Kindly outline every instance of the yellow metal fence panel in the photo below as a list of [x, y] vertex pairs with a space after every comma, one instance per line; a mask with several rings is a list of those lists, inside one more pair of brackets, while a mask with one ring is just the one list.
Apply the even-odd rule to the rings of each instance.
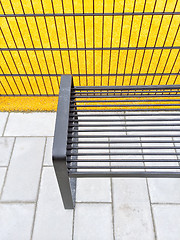
[[91, 0], [74, 0], [70, 1], [66, 0], [1, 0], [0, 7], [0, 96], [55, 96], [59, 93], [60, 78], [61, 74], [72, 74], [75, 86], [128, 85], [152, 85], [180, 84], [180, 0], [135, 0], [131, 1], [123, 0]]

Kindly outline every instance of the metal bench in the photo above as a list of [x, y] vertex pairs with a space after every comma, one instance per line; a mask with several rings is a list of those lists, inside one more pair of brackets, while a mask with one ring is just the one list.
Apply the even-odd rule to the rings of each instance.
[[75, 201], [76, 187], [76, 178], [104, 177], [155, 178], [176, 178], [180, 177], [180, 158], [177, 157], [180, 146], [180, 106], [179, 93], [180, 85], [123, 86], [73, 86], [73, 79], [71, 75], [62, 75], [61, 80], [58, 105], [53, 150], [53, 163], [62, 197], [65, 209], [73, 209]]

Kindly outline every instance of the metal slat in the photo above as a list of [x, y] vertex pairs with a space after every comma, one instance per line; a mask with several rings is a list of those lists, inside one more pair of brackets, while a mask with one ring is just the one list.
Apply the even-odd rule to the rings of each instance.
[[[81, 95], [72, 96], [71, 99], [72, 101], [76, 101], [73, 99], [84, 98], [84, 99], [91, 98], [103, 98], [101, 99], [106, 98], [164, 98], [162, 97], [175, 98], [173, 97], [177, 98], [180, 97], [180, 94], [173, 94], [175, 95], [171, 94], [168, 95], [164, 94], [158, 94], [156, 93], [158, 92], [154, 92], [157, 94], [154, 95], [145, 94], [139, 95], [136, 94], [132, 95], [130, 91], [128, 94], [129, 95], [111, 95], [109, 94], [110, 92], [109, 93], [108, 91], [108, 95], [102, 95], [102, 92], [101, 95], [90, 95], [92, 96], [88, 95], [84, 95], [83, 97], [83, 94]], [[113, 92], [112, 92], [113, 94], [115, 93]], [[173, 91], [176, 92], [178, 91]], [[173, 92], [168, 92], [171, 93]], [[81, 101], [83, 101], [82, 99]]]
[[119, 162], [117, 163], [164, 163], [168, 162], [172, 163], [173, 162], [178, 163], [180, 162], [180, 158], [179, 160], [177, 159], [151, 159], [153, 158], [149, 159], [128, 159], [130, 158], [126, 159], [104, 159], [106, 158], [100, 159], [102, 158], [94, 159], [86, 159], [88, 158], [84, 159], [75, 159], [74, 156], [72, 160], [69, 156], [67, 159], [67, 161], [68, 163], [73, 162], [80, 162], [80, 163], [84, 162], [88, 163], [89, 162], [93, 163], [93, 162], [97, 163], [96, 162], [102, 163], [100, 162], [107, 163], [105, 162], [109, 163], [110, 162], [115, 163]]
[[[142, 113], [138, 113], [131, 111], [134, 113], [127, 113], [126, 111], [122, 111], [125, 113], [123, 115], [122, 112], [112, 111], [115, 113], [108, 114], [104, 114], [104, 112], [100, 113], [102, 114], [97, 115], [97, 114], [95, 111], [94, 113], [96, 113], [96, 115], [92, 113], [94, 112], [92, 111], [91, 114], [82, 114], [78, 114], [79, 117], [105, 117], [110, 116], [108, 117], [120, 116], [118, 117], [125, 116], [131, 117], [138, 116], [153, 116], [151, 117], [158, 116], [164, 116], [168, 117], [167, 116], [171, 117], [172, 116], [177, 116], [175, 115], [179, 116], [180, 114], [180, 110], [178, 113], [178, 111], [167, 113], [168, 112], [163, 112], [163, 113], [160, 111], [155, 112], [151, 113], [151, 112], [146, 113], [140, 112]], [[74, 117], [75, 116], [74, 114], [76, 113], [70, 113], [69, 115], [70, 117]]]
[[[122, 112], [126, 111], [127, 113], [127, 111], [134, 112], [139, 111], [137, 112], [141, 111], [143, 112], [144, 111], [173, 111], [175, 112], [179, 111], [180, 113], [180, 108], [162, 108], [164, 109], [160, 108], [155, 109], [153, 108], [147, 108], [141, 109], [143, 108], [134, 109], [130, 109], [124, 108], [126, 109], [103, 109], [95, 110], [97, 109], [87, 110], [80, 109], [76, 110], [78, 109], [72, 110], [70, 110], [70, 113], [81, 112]], [[175, 113], [175, 114], [176, 115], [178, 113]]]
[[[84, 96], [88, 96], [88, 93], [90, 96], [94, 96], [94, 92], [96, 94], [106, 94], [108, 97], [108, 95], [121, 94], [129, 94], [127, 95], [128, 97], [130, 93], [133, 93], [135, 95], [138, 93], [148, 94], [152, 93], [151, 97], [152, 96], [156, 97], [152, 94], [157, 93], [160, 94], [163, 96], [164, 93], [170, 93], [168, 94], [176, 93], [177, 95], [177, 90], [166, 90], [168, 89], [160, 90], [162, 89], [154, 90], [118, 90], [114, 89], [114, 91], [112, 90], [95, 90], [93, 91], [89, 90], [85, 90], [79, 91], [81, 90], [72, 91], [71, 95], [71, 99], [72, 98], [79, 95], [80, 97], [83, 94], [87, 94]], [[110, 94], [111, 93], [113, 94]]]
[[75, 85], [74, 90], [79, 90], [80, 88], [81, 92], [83, 90], [102, 90], [100, 91], [105, 90], [139, 90], [139, 89], [143, 90], [160, 89], [180, 89], [180, 85], [176, 84], [174, 85], [143, 85], [127, 86], [84, 86], [86, 87], [82, 86], [76, 86]]
[[108, 141], [101, 141], [103, 140], [97, 141], [87, 141], [75, 140], [71, 139], [73, 140], [69, 140], [68, 139], [67, 144], [77, 143], [78, 144], [105, 144], [103, 143], [108, 144], [118, 144], [135, 143], [156, 143], [154, 144], [159, 143], [157, 144], [163, 143], [180, 143], [180, 140], [174, 140], [173, 138], [171, 142], [168, 140], [160, 140], [162, 139], [155, 140], [151, 140], [147, 139], [147, 140], [142, 139], [144, 140], [139, 140], [137, 139], [133, 141], [134, 140], [125, 139], [117, 141], [116, 139], [116, 141], [112, 140], [110, 142]]
[[131, 169], [129, 170], [136, 169], [154, 169], [158, 170], [165, 169], [180, 169], [180, 166], [158, 166], [160, 167], [156, 166], [78, 166], [74, 167], [69, 164], [68, 163], [68, 168], [69, 170], [74, 169]]
[[[77, 126], [86, 126], [90, 127], [92, 126], [97, 126], [94, 124], [92, 125], [89, 124], [91, 122], [132, 122], [134, 123], [130, 125], [126, 124], [118, 125], [121, 126], [135, 126], [137, 125], [133, 122], [147, 122], [154, 122], [158, 121], [162, 122], [166, 121], [166, 123], [167, 126], [171, 125], [172, 127], [173, 125], [173, 123], [169, 124], [167, 122], [172, 122], [180, 121], [180, 119], [179, 118], [165, 119], [133, 119], [106, 119], [81, 119], [75, 120], [77, 119], [70, 118], [69, 121], [71, 123], [71, 122], [78, 123], [76, 122], [81, 122], [85, 123], [88, 122], [88, 123], [87, 125], [83, 124], [81, 124], [77, 125]], [[158, 124], [154, 124], [154, 125], [159, 126], [157, 125], [163, 126], [164, 123], [156, 123]], [[154, 126], [153, 125], [144, 124], [145, 127], [146, 126]], [[76, 126], [76, 125], [76, 124], [70, 124], [71, 127], [72, 126]], [[139, 124], [142, 126], [144, 125], [141, 123]], [[102, 124], [101, 125], [102, 126], [107, 126]], [[115, 126], [115, 124], [114, 124], [111, 126]], [[178, 125], [179, 124], [175, 125], [178, 126]], [[100, 125], [96, 125], [99, 126], [101, 126]]]
[[180, 172], [165, 172], [159, 171], [161, 172], [155, 172], [151, 171], [145, 172], [141, 171], [143, 172], [112, 172], [108, 171], [104, 172], [103, 171], [97, 172], [77, 172], [75, 173], [71, 171], [69, 171], [69, 176], [75, 178], [82, 178], [99, 177], [106, 178], [113, 177], [122, 178], [120, 177], [137, 178], [135, 177], [140, 178], [180, 178]]
[[[67, 150], [72, 150], [76, 149], [85, 150], [97, 150], [110, 149], [108, 150], [114, 149], [118, 149], [116, 150], [123, 149], [123, 150], [136, 149], [147, 150], [151, 149], [155, 150], [153, 149], [167, 149], [165, 150], [174, 149], [180, 149], [180, 145], [178, 148], [178, 146], [176, 147], [170, 146], [164, 147], [166, 146], [148, 146], [144, 147], [138, 146], [113, 146], [107, 147], [109, 146], [101, 147], [94, 147], [90, 146], [86, 147], [80, 146], [76, 147], [72, 147], [68, 145], [67, 148]], [[109, 144], [111, 144], [110, 142]]]
[[99, 156], [103, 155], [102, 156], [106, 155], [111, 156], [111, 155], [115, 156], [128, 155], [126, 156], [131, 155], [135, 155], [133, 156], [139, 155], [143, 156], [144, 155], [154, 155], [152, 156], [157, 155], [155, 156], [159, 155], [163, 155], [168, 156], [168, 155], [172, 156], [171, 155], [175, 156], [178, 154], [175, 152], [169, 152], [171, 153], [167, 152], [168, 153], [164, 152], [157, 152], [151, 153], [153, 152], [146, 153], [142, 152], [144, 153], [130, 152], [118, 152], [120, 153], [114, 152], [107, 153], [103, 152], [93, 152], [85, 153], [87, 152], [82, 153], [78, 152], [79, 153], [70, 152], [72, 151], [67, 151], [67, 156]]
[[[151, 124], [153, 123], [149, 124], [150, 123], [145, 124], [139, 123], [141, 124], [136, 123], [136, 125], [133, 120], [130, 121], [133, 121], [133, 124], [113, 124], [110, 126], [109, 126], [106, 124], [90, 124], [92, 125], [88, 124], [69, 124], [69, 127], [89, 127], [87, 128], [94, 127], [131, 127], [138, 126], [136, 127], [149, 126], [147, 127], [154, 126], [180, 126], [180, 123], [170, 123], [172, 122], [168, 123], [167, 122], [165, 123], [159, 123]], [[111, 122], [109, 121], [111, 120], [107, 121], [107, 122]], [[97, 120], [96, 120], [97, 122], [99, 121]], [[89, 122], [88, 119], [87, 121]], [[125, 119], [124, 121], [126, 121]], [[150, 121], [149, 119], [148, 121]]]
[[[129, 99], [121, 100], [116, 100], [112, 99], [114, 100], [80, 100], [82, 101], [77, 100], [73, 100], [73, 102], [71, 99], [71, 103], [99, 103], [110, 102], [117, 102], [115, 103], [124, 102], [132, 102], [130, 103], [135, 102], [168, 102], [170, 101], [175, 102], [179, 101], [180, 103], [180, 99], [138, 99], [140, 100], [136, 99], [130, 100]], [[84, 105], [88, 107], [90, 105], [86, 104], [88, 105]], [[77, 108], [78, 107], [80, 106], [77, 104]], [[72, 104], [70, 105], [73, 106]], [[103, 106], [105, 105], [100, 105]], [[128, 99], [128, 96], [127, 97]]]
[[[152, 128], [150, 129], [141, 129], [138, 128], [134, 129], [126, 129], [128, 130], [124, 129], [86, 129], [82, 130], [84, 129], [76, 130], [78, 129], [74, 130], [70, 130], [68, 131], [69, 133], [78, 132], [88, 132], [86, 133], [93, 132], [142, 132], [157, 131], [162, 132], [160, 131], [167, 132], [180, 132], [180, 129], [163, 129], [165, 128], [161, 129]], [[140, 125], [139, 127], [141, 127]]]
[[[163, 107], [176, 106], [180, 106], [180, 104], [179, 104], [173, 103], [175, 104], [116, 104], [118, 105], [114, 104], [110, 104], [98, 105], [90, 105], [86, 104], [82, 105], [77, 104], [76, 107], [79, 108], [94, 108], [109, 107], [113, 107], [111, 108], [117, 107], [115, 108], [122, 107]], [[71, 112], [73, 108], [74, 110], [74, 106], [71, 103], [70, 106], [70, 108]], [[179, 110], [180, 112], [180, 107]]]
[[68, 134], [68, 138], [109, 138], [107, 137], [114, 138], [126, 138], [141, 137], [159, 137], [157, 138], [164, 137], [180, 137], [180, 134], [173, 135], [171, 134], [156, 135], [152, 134], [146, 134], [140, 135], [136, 134], [126, 135], [85, 135], [75, 136], [71, 134]]

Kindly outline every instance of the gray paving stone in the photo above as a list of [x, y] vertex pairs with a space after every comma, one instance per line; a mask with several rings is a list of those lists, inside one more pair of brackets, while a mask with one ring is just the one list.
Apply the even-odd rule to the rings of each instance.
[[[180, 183], [180, 179], [176, 178], [162, 178], [164, 179], [158, 178], [149, 178], [148, 181], [149, 188], [151, 200], [152, 203], [180, 203], [180, 189], [179, 187]], [[178, 162], [173, 162], [173, 160], [177, 160], [177, 156], [175, 155], [168, 155], [168, 153], [175, 153], [175, 149], [158, 149], [159, 154], [160, 153], [167, 153], [167, 155], [150, 156], [152, 160], [153, 158], [158, 159], [171, 160], [172, 162], [152, 163], [146, 163], [146, 166], [178, 166]], [[173, 143], [163, 144], [157, 146], [162, 146], [171, 147], [173, 146]], [[156, 146], [158, 145], [156, 144], [150, 144], [144, 143], [143, 146]], [[149, 150], [143, 150], [144, 152], [151, 153], [156, 151], [152, 149], [151, 149]], [[166, 139], [167, 140], [171, 142], [173, 138], [161, 138], [160, 140]], [[144, 159], [149, 158], [149, 156], [145, 156]], [[157, 170], [160, 171], [162, 170]]]
[[8, 137], [1, 137], [0, 140], [0, 166], [8, 166], [11, 154], [14, 141], [14, 138]]
[[112, 214], [111, 204], [76, 204], [75, 214], [74, 233], [74, 240], [93, 240], [91, 239], [98, 240], [113, 240]]
[[7, 168], [3, 167], [3, 169], [1, 166], [0, 171], [0, 196], [1, 194], [1, 193], [4, 181]]
[[55, 175], [54, 169], [50, 167], [44, 167], [42, 177], [40, 188], [40, 192], [37, 207], [33, 236], [33, 240], [41, 240], [39, 239], [48, 240], [72, 240], [72, 230], [73, 214], [73, 210], [64, 210], [57, 182]]
[[180, 238], [180, 205], [161, 205], [157, 204], [159, 205], [153, 205], [153, 211], [156, 229], [157, 239], [160, 240], [179, 240]]
[[0, 136], [2, 136], [4, 129], [5, 125], [8, 115], [8, 113], [6, 112], [0, 112]]
[[119, 205], [115, 207], [114, 219], [115, 233], [115, 239], [118, 240], [145, 240], [143, 239], [150, 240], [155, 240], [152, 221], [151, 215], [150, 208], [151, 207], [146, 204], [142, 203], [144, 204], [130, 203], [132, 204], [125, 204]]
[[52, 160], [52, 153], [53, 141], [53, 137], [48, 137], [47, 139], [45, 152], [44, 161], [43, 165], [46, 166], [51, 166], [53, 165]]
[[53, 136], [54, 134], [55, 121], [56, 113], [10, 113], [9, 119], [7, 125], [4, 136]]
[[0, 239], [3, 240], [30, 240], [34, 211], [34, 204], [0, 204]]
[[17, 138], [15, 144], [14, 149], [9, 168], [5, 185], [2, 196], [2, 201], [35, 201], [36, 199], [41, 169], [43, 157], [45, 138], [37, 138]]
[[111, 190], [110, 179], [108, 178], [84, 178], [82, 179], [77, 179], [77, 186], [76, 201], [79, 202], [111, 202]]
[[152, 179], [148, 179], [148, 182], [151, 200], [152, 203], [180, 203], [180, 179], [178, 178], [169, 178], [161, 179], [156, 178]]
[[142, 203], [149, 203], [148, 191], [147, 188], [146, 181], [145, 179], [135, 178], [127, 178], [115, 179], [116, 178], [112, 179], [113, 187], [113, 195], [114, 201], [117, 201], [117, 203], [121, 204], [121, 203], [125, 204], [137, 203], [141, 204]]
[[115, 240], [145, 240], [143, 239], [150, 240], [154, 240], [154, 235], [153, 226], [150, 207], [148, 196], [147, 188], [145, 179], [113, 179], [113, 201], [115, 236]]

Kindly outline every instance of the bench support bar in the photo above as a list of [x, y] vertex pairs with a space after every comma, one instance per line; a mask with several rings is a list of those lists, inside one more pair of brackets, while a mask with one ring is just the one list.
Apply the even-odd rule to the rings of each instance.
[[70, 181], [67, 169], [67, 162], [66, 155], [68, 130], [69, 120], [70, 97], [71, 97], [72, 76], [70, 75], [63, 75], [61, 78], [58, 107], [57, 112], [55, 129], [53, 149], [53, 161], [54, 167], [62, 198], [65, 209], [72, 209], [74, 208], [76, 183], [74, 179]]

